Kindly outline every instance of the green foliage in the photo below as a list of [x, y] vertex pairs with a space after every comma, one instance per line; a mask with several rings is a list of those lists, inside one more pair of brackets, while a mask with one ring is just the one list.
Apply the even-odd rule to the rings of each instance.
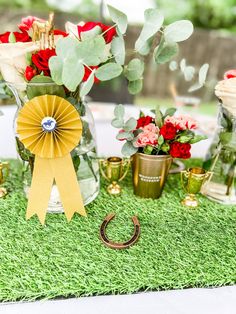
[[31, 84], [27, 85], [26, 91], [27, 95], [27, 96], [29, 100], [37, 96], [46, 95], [44, 94], [52, 95], [56, 95], [60, 97], [65, 98], [65, 92], [63, 86], [56, 85], [55, 83], [50, 77], [46, 76], [39, 75], [34, 77], [33, 78], [29, 83]]
[[115, 118], [113, 119], [111, 123], [113, 127], [118, 128], [122, 128], [124, 124], [124, 116], [125, 112], [124, 110], [124, 106], [120, 104], [121, 105], [116, 106], [114, 110], [114, 114]]
[[209, 67], [209, 64], [206, 64], [202, 65], [199, 71], [198, 78], [198, 82], [194, 84], [194, 85], [190, 87], [188, 91], [191, 92], [195, 91], [201, 88], [205, 85], [207, 75]]
[[97, 65], [101, 63], [106, 61], [108, 57], [106, 50], [106, 45], [105, 41], [102, 36], [96, 36], [98, 37], [88, 39], [83, 41], [79, 41], [75, 38], [67, 37], [59, 40], [57, 44], [56, 49], [57, 56], [51, 57], [49, 61], [49, 65], [51, 72], [51, 74], [56, 83], [60, 85], [63, 84], [71, 91], [75, 91], [78, 86], [81, 82], [83, 78], [84, 74], [84, 65]]
[[223, 28], [228, 30], [230, 29], [235, 31], [236, 18], [235, 11], [235, 0], [226, 0], [222, 1], [216, 0], [178, 0], [176, 3], [171, 0], [154, 0], [154, 3], [156, 3], [157, 8], [161, 9], [164, 13], [167, 23], [173, 22], [177, 19], [181, 19], [185, 18], [190, 19], [193, 23], [195, 27], [199, 27], [209, 29], [216, 29]]
[[172, 43], [164, 43], [163, 45], [159, 44], [156, 48], [154, 52], [154, 58], [156, 63], [159, 64], [163, 64], [170, 61], [178, 52], [179, 51], [177, 42], [176, 44], [175, 42]]
[[86, 82], [83, 83], [80, 90], [80, 97], [83, 97], [88, 94], [92, 87], [94, 83], [94, 76], [95, 76], [94, 74], [95, 70], [92, 70], [92, 71], [89, 77]]
[[110, 5], [107, 5], [109, 12], [110, 16], [112, 20], [117, 26], [118, 30], [123, 34], [126, 32], [128, 24], [127, 16], [122, 12], [118, 10]]
[[193, 25], [190, 21], [186, 20], [179, 20], [181, 21], [177, 21], [165, 27], [164, 32], [164, 37], [166, 42], [171, 43], [176, 42], [181, 42], [186, 40], [192, 35], [193, 31]]
[[[161, 28], [164, 21], [164, 16], [158, 11], [160, 10], [152, 9], [146, 9], [144, 13], [144, 19], [145, 19], [143, 28], [135, 44], [135, 48], [140, 54], [145, 55], [149, 53], [150, 49], [150, 40], [160, 29]], [[148, 43], [146, 42], [149, 41]]]
[[141, 79], [144, 71], [144, 62], [141, 60], [137, 58], [135, 58], [130, 61], [127, 66], [125, 66], [124, 74], [126, 78], [130, 81], [135, 81]]
[[134, 147], [131, 141], [127, 141], [123, 146], [121, 151], [124, 156], [127, 157], [131, 156], [137, 152], [138, 150], [138, 148]]
[[[169, 65], [170, 70], [173, 71], [180, 69], [180, 70], [184, 76], [185, 80], [188, 82], [193, 80], [195, 76], [196, 72], [196, 70], [193, 66], [189, 65], [186, 64], [186, 60], [184, 59], [182, 59], [179, 64], [175, 61], [171, 61]], [[188, 90], [188, 92], [193, 92], [201, 88], [205, 85], [206, 81], [206, 79], [209, 67], [209, 64], [206, 63], [201, 66], [198, 73], [198, 81], [193, 84]]]
[[117, 77], [121, 74], [123, 70], [122, 66], [116, 63], [112, 62], [110, 63], [105, 64], [98, 68], [96, 72], [96, 76], [99, 80], [103, 81], [107, 81]]
[[16, 8], [25, 9], [36, 10], [47, 11], [49, 8], [49, 6], [46, 0], [10, 0], [12, 1], [4, 0], [0, 0], [0, 7], [4, 8], [5, 9], [10, 7], [11, 8]]
[[124, 125], [123, 129], [127, 132], [131, 132], [132, 131], [136, 128], [137, 124], [137, 123], [136, 119], [132, 118], [130, 118]]
[[137, 79], [139, 80], [131, 81], [128, 83], [128, 90], [130, 94], [134, 95], [139, 93], [140, 92], [141, 92], [143, 85], [143, 79]]
[[118, 64], [123, 65], [124, 65], [125, 61], [125, 44], [124, 40], [122, 36], [119, 36], [114, 38], [111, 43], [111, 51], [115, 58], [115, 60]]

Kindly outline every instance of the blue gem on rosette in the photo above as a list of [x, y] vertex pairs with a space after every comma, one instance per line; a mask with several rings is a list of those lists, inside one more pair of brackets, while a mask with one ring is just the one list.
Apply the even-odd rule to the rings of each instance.
[[51, 132], [55, 130], [57, 125], [56, 120], [52, 117], [47, 116], [42, 119], [41, 124], [42, 127], [45, 132]]

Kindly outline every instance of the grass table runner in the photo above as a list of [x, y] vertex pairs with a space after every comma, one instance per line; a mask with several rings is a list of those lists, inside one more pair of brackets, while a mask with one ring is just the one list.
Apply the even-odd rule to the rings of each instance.
[[[25, 221], [26, 200], [23, 194], [20, 178], [14, 161], [7, 187], [12, 191], [7, 198], [0, 200], [0, 301], [29, 300], [41, 298], [49, 298], [108, 294], [129, 293], [146, 290], [173, 289], [178, 288], [219, 286], [236, 283], [236, 206], [223, 206], [212, 202], [200, 196], [200, 208], [193, 210], [185, 208], [180, 205], [180, 200], [184, 195], [180, 186], [179, 175], [170, 175], [162, 196], [159, 200], [147, 200], [138, 198], [133, 195], [130, 176], [123, 184], [123, 193], [121, 197], [114, 198], [108, 195], [103, 186], [98, 198], [87, 207], [88, 219], [75, 215], [72, 221], [68, 224], [63, 214], [48, 214], [44, 228], [36, 218]], [[137, 244], [126, 250], [113, 250], [104, 246], [99, 238], [99, 228], [105, 216], [111, 212], [116, 212], [117, 216], [108, 227], [108, 236], [115, 241], [128, 240], [133, 232], [131, 215], [138, 215], [141, 226], [141, 237]]]

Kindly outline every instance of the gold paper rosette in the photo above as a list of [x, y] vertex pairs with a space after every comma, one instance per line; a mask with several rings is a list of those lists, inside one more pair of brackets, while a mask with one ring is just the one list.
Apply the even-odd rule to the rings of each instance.
[[41, 223], [45, 223], [46, 212], [53, 182], [56, 182], [67, 219], [70, 221], [76, 211], [85, 217], [86, 215], [79, 186], [70, 153], [79, 142], [82, 134], [82, 125], [79, 113], [68, 101], [60, 97], [53, 95], [42, 95], [34, 98], [25, 104], [19, 113], [17, 120], [17, 131], [20, 140], [31, 153], [35, 154], [35, 162], [27, 209], [26, 218], [28, 219], [35, 214], [37, 214]]

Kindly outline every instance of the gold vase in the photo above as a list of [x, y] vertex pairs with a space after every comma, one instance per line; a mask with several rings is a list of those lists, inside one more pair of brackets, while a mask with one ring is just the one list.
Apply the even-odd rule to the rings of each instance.
[[160, 197], [163, 189], [173, 160], [170, 155], [149, 155], [140, 153], [136, 153], [133, 157], [132, 167], [133, 175], [133, 180], [134, 194], [143, 198], [149, 198], [156, 199]]

